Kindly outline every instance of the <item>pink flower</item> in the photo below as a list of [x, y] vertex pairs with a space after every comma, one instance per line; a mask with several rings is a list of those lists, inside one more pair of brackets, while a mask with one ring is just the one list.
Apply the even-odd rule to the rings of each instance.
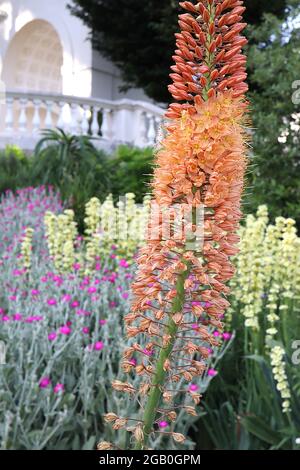
[[224, 332], [223, 335], [223, 339], [226, 341], [230, 340], [232, 336], [232, 334], [228, 332]]
[[213, 377], [217, 375], [218, 373], [215, 369], [211, 368], [212, 369], [208, 369], [207, 375]]
[[98, 343], [97, 341], [94, 345], [94, 350], [99, 351], [103, 349], [104, 347], [104, 343], [100, 341]]
[[199, 390], [199, 386], [196, 384], [190, 384], [189, 389], [190, 392], [197, 392]]
[[153, 354], [153, 352], [152, 351], [145, 348], [146, 349], [143, 349], [144, 354], [148, 356], [154, 355]]
[[57, 303], [56, 299], [52, 298], [51, 298], [47, 300], [47, 304], [50, 306], [54, 306], [58, 304]]
[[60, 328], [60, 333], [64, 335], [68, 335], [71, 334], [71, 328], [69, 326], [65, 325], [61, 327]]
[[131, 365], [136, 366], [137, 362], [135, 358], [132, 358], [129, 362]]
[[51, 332], [48, 336], [48, 340], [50, 341], [54, 341], [55, 340], [57, 336], [56, 332]]
[[80, 306], [80, 305], [79, 301], [73, 301], [70, 305], [71, 308], [76, 308]]
[[71, 296], [70, 294], [66, 294], [62, 296], [62, 300], [66, 302], [70, 302], [71, 300]]
[[117, 303], [116, 305], [116, 302], [112, 301], [109, 303], [110, 308], [112, 308], [116, 307]]
[[169, 426], [169, 423], [166, 421], [160, 421], [159, 423], [159, 427], [161, 428], [165, 428]]
[[130, 294], [126, 292], [122, 294], [122, 298], [126, 300], [127, 298], [128, 300], [129, 295]]
[[96, 263], [95, 268], [96, 271], [100, 271], [101, 269], [101, 264], [100, 263]]
[[119, 263], [119, 266], [124, 268], [128, 268], [129, 266], [128, 262], [124, 259], [121, 259]]
[[81, 266], [80, 263], [76, 263], [74, 264], [73, 265], [73, 269], [76, 271], [80, 270]]
[[220, 335], [221, 334], [217, 331], [214, 331], [213, 335], [216, 337], [219, 337]]
[[116, 255], [115, 254], [111, 254], [110, 257], [111, 259], [115, 259], [116, 257]]
[[46, 388], [50, 385], [51, 381], [49, 377], [45, 377], [41, 379], [39, 383], [39, 387], [42, 389]]
[[2, 317], [2, 321], [4, 322], [8, 322], [10, 320], [9, 316], [5, 315], [3, 316]]
[[9, 300], [14, 301], [18, 300], [17, 299], [17, 296], [13, 295], [14, 296], [10, 296], [9, 299]]
[[36, 289], [32, 289], [31, 291], [31, 295], [34, 296], [38, 296], [40, 293], [40, 291]]
[[57, 395], [57, 393], [65, 391], [64, 390], [64, 385], [60, 383], [59, 383], [57, 384], [56, 384], [53, 390], [55, 394], [56, 393]]
[[88, 289], [88, 293], [91, 294], [95, 293], [96, 291], [97, 293], [97, 288], [95, 287], [89, 287]]
[[84, 327], [83, 326], [82, 331], [84, 334], [88, 334], [89, 332], [89, 328], [88, 327]]
[[12, 275], [13, 273], [14, 278], [15, 277], [21, 276], [24, 272], [23, 270], [15, 269], [14, 268]]
[[100, 319], [99, 322], [100, 325], [102, 326], [106, 324], [107, 322], [108, 321], [104, 319]]

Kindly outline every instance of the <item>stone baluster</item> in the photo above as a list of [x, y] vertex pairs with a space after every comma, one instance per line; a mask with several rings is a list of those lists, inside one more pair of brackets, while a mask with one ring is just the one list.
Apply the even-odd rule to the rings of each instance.
[[139, 109], [136, 113], [136, 134], [134, 144], [140, 147], [145, 147], [147, 144], [147, 121], [146, 114], [143, 110]]
[[42, 102], [40, 99], [33, 99], [32, 104], [33, 102], [34, 113], [33, 111], [32, 128], [32, 133], [35, 134], [39, 132], [41, 125], [40, 111]]
[[86, 104], [85, 103], [82, 107], [83, 111], [82, 113], [81, 128], [81, 133], [85, 135], [87, 135], [89, 130], [90, 124], [89, 125], [90, 110], [90, 106]]
[[102, 123], [101, 130], [102, 138], [107, 140], [111, 140], [113, 137], [112, 124], [111, 120], [112, 116], [112, 113], [110, 109], [108, 108], [103, 108], [102, 113]]
[[66, 102], [62, 101], [60, 101], [57, 103], [58, 107], [58, 114], [57, 127], [60, 129], [65, 130], [66, 128], [65, 112], [66, 108]]
[[46, 115], [44, 124], [44, 128], [47, 129], [51, 129], [53, 126], [52, 117], [52, 113], [53, 101], [49, 100], [47, 100], [45, 101], [46, 109]]
[[71, 111], [71, 115], [70, 132], [75, 135], [79, 132], [79, 128], [78, 111], [78, 104], [76, 103], [71, 103], [70, 105]]
[[20, 111], [18, 123], [18, 127], [17, 125], [19, 131], [24, 134], [26, 132], [27, 128], [27, 122], [26, 107], [28, 103], [28, 99], [26, 98], [21, 98], [19, 101], [20, 107]]
[[94, 106], [93, 109], [93, 115], [92, 124], [91, 128], [92, 134], [94, 137], [98, 137], [99, 135], [99, 130], [98, 115], [100, 108], [96, 106]]
[[14, 102], [14, 98], [10, 97], [7, 97], [6, 100], [6, 104], [5, 123], [5, 129], [6, 133], [11, 134], [13, 131], [14, 119], [13, 110]]
[[147, 112], [147, 117], [149, 121], [149, 125], [147, 135], [147, 144], [151, 146], [155, 144], [156, 137], [155, 120], [154, 116], [152, 114], [148, 113]]

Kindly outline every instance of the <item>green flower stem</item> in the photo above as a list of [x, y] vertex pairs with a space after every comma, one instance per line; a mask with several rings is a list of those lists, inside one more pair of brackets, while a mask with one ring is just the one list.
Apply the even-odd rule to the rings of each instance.
[[[144, 439], [136, 442], [135, 450], [142, 450], [147, 446], [150, 434], [151, 434], [157, 413], [157, 409], [159, 404], [166, 375], [166, 371], [164, 369], [164, 363], [170, 356], [172, 352], [176, 338], [178, 327], [170, 316], [167, 328], [165, 333], [171, 336], [170, 341], [167, 346], [161, 349], [158, 359], [155, 373], [152, 381], [151, 388], [145, 410], [143, 422], [144, 422], [144, 429], [143, 427]], [[173, 300], [172, 309], [172, 313], [180, 312], [183, 308], [185, 297], [184, 283], [190, 273], [191, 267], [187, 262], [187, 268], [178, 277], [176, 288], [177, 294]]]

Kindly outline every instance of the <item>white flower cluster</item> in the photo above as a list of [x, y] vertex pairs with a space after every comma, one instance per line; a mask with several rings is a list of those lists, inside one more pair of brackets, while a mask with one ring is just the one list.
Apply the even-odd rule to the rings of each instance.
[[285, 353], [284, 349], [281, 346], [277, 345], [273, 347], [270, 353], [272, 370], [276, 384], [277, 382], [276, 388], [280, 393], [282, 400], [282, 408], [285, 413], [290, 411], [290, 401], [291, 395], [289, 385], [285, 368], [285, 363], [284, 359]]
[[31, 265], [32, 243], [34, 231], [32, 228], [28, 227], [25, 230], [25, 232], [21, 245], [22, 264], [24, 269], [29, 270], [31, 266]]

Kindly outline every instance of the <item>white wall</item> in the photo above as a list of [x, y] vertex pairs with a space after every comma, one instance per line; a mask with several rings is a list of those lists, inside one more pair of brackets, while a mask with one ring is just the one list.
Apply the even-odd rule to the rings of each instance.
[[[83, 97], [91, 97], [115, 100], [125, 98], [150, 101], [145, 95], [142, 90], [134, 89], [126, 93], [119, 93], [121, 83], [119, 71], [112, 63], [105, 59], [98, 53], [92, 50], [88, 37], [88, 30], [78, 18], [72, 16], [66, 8], [68, 0], [0, 0], [0, 10], [7, 12], [8, 18], [0, 24], [0, 76], [6, 81], [5, 85], [7, 90], [16, 92], [19, 83], [23, 89], [17, 91], [27, 91], [32, 90], [44, 92], [54, 92]], [[21, 80], [11, 79], [14, 74], [14, 56], [19, 64], [20, 73], [22, 74], [22, 66], [19, 61], [25, 61], [24, 72], [30, 69], [32, 74], [36, 73], [33, 65], [29, 63], [29, 59], [24, 44], [24, 38], [32, 33], [32, 40], [28, 41], [28, 48], [34, 47], [35, 38], [33, 29], [38, 25], [33, 20], [45, 20], [53, 27], [62, 46], [57, 46], [55, 62], [62, 63], [61, 70], [61, 79], [56, 81], [60, 84], [55, 91], [55, 84], [51, 88], [46, 80], [36, 80], [33, 86], [28, 85], [35, 81], [23, 76]], [[52, 61], [53, 53], [52, 46], [43, 40], [43, 32], [40, 27], [39, 34], [39, 41], [45, 43], [44, 50], [35, 48], [34, 62], [37, 55], [41, 55], [41, 62], [37, 68], [44, 71], [44, 75], [48, 73], [46, 62]], [[49, 73], [57, 74], [53, 67]], [[59, 55], [60, 48], [62, 55], [61, 61]], [[16, 39], [12, 47], [12, 38]], [[52, 33], [52, 45], [54, 38]]]
[[88, 32], [80, 20], [72, 16], [66, 8], [67, 1], [59, 0], [20, 0], [0, 1], [0, 9], [8, 12], [8, 17], [0, 26], [0, 49], [2, 61], [5, 65], [5, 56], [12, 38], [18, 32], [27, 24], [36, 19], [48, 21], [55, 29], [60, 39], [63, 50], [62, 83], [62, 93], [67, 94], [87, 97], [91, 96], [92, 82], [92, 75], [91, 71], [92, 61], [92, 51], [89, 42], [85, 40]]
[[118, 90], [122, 84], [120, 77], [120, 72], [116, 66], [102, 56], [97, 52], [93, 50], [93, 58], [92, 65], [93, 69], [92, 82], [92, 92], [93, 96], [111, 100], [117, 100], [125, 98], [136, 100], [149, 101], [151, 100], [144, 94], [143, 90], [134, 88], [125, 93]]

